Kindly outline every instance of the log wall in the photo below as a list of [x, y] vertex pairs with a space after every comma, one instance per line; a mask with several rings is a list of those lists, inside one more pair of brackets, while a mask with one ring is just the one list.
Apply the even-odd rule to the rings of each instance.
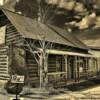
[[34, 60], [34, 56], [28, 52], [26, 52], [26, 58], [27, 56], [26, 61], [26, 65], [28, 74], [29, 82], [34, 86], [39, 85], [39, 71], [38, 73], [39, 70], [38, 65], [35, 59]]
[[54, 86], [55, 87], [63, 86], [66, 85], [66, 73], [67, 75], [65, 68], [65, 60], [63, 56], [51, 55], [50, 55], [48, 59], [48, 80], [49, 84]]
[[8, 53], [7, 55], [8, 51], [8, 47], [6, 46], [2, 47], [0, 47], [0, 80], [7, 80], [9, 77], [8, 73], [9, 75], [9, 69], [8, 66], [9, 68], [8, 57]]
[[22, 44], [23, 42], [22, 37], [18, 32], [14, 26], [10, 23], [7, 24], [6, 33], [6, 43], [7, 45], [14, 44]]

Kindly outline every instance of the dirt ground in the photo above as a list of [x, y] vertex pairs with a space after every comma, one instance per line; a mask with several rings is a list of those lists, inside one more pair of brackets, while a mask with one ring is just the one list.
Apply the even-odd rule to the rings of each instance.
[[58, 95], [50, 97], [50, 98], [47, 99], [50, 100], [100, 100], [100, 86], [95, 87], [91, 88], [81, 91], [77, 92], [79, 91], [75, 92], [70, 92], [63, 94]]
[[[47, 96], [42, 95], [44, 96], [38, 95], [34, 95], [36, 94], [31, 95], [33, 94], [27, 96], [21, 97], [25, 99], [22, 100], [100, 100], [100, 82], [97, 82], [99, 83], [93, 86], [87, 87], [89, 88], [80, 89], [79, 85], [76, 85], [78, 86], [73, 88], [79, 88], [79, 90], [71, 91], [72, 90], [67, 90], [61, 93], [49, 95]], [[10, 100], [10, 98], [15, 97], [15, 95], [7, 94], [0, 94], [0, 100]], [[83, 84], [84, 86], [85, 88], [85, 84]], [[31, 90], [34, 91], [36, 90]]]

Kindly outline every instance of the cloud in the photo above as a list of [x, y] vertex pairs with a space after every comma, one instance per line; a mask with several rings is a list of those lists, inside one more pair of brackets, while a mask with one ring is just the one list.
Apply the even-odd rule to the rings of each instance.
[[91, 14], [86, 16], [78, 23], [75, 25], [79, 27], [79, 29], [85, 29], [92, 25], [96, 24], [96, 20], [97, 18], [95, 13], [94, 12]]
[[75, 6], [75, 9], [73, 9], [77, 12], [82, 12], [86, 11], [86, 9], [82, 3], [78, 3], [78, 1]]
[[93, 0], [94, 4], [94, 8], [99, 9], [100, 9], [100, 0]]
[[100, 28], [100, 16], [98, 16], [95, 23], [96, 25], [95, 24], [94, 29]]
[[75, 1], [76, 0], [46, 0], [47, 2], [48, 3], [54, 5], [58, 5], [59, 8], [63, 8], [67, 10], [73, 10], [77, 12], [82, 12], [86, 11], [86, 10], [83, 4]]
[[50, 4], [56, 5], [60, 3], [58, 2], [61, 0], [46, 0], [47, 3]]
[[19, 1], [17, 0], [0, 0], [1, 2], [1, 6], [3, 6], [8, 9], [12, 11], [15, 11], [15, 8], [14, 10], [16, 3], [16, 1]]
[[75, 4], [76, 2], [72, 0], [68, 1], [69, 0], [64, 1], [66, 0], [61, 0], [59, 4], [57, 5], [61, 8], [64, 8], [68, 10], [73, 10], [75, 6]]

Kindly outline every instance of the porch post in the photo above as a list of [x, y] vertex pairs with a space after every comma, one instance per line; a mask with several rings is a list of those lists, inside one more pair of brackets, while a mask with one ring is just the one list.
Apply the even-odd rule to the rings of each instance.
[[74, 71], [75, 79], [75, 83], [77, 80], [77, 56], [75, 56], [75, 66]]
[[88, 62], [88, 58], [86, 56], [86, 79], [88, 79], [88, 66], [89, 68]]
[[67, 60], [67, 56], [68, 55], [64, 56], [65, 60], [65, 65], [66, 77], [66, 82], [68, 78], [68, 72], [67, 68], [68, 70]]
[[46, 55], [44, 55], [44, 61], [43, 59], [44, 63], [43, 61], [44, 65], [43, 63], [44, 67], [44, 85], [42, 86], [46, 87], [48, 83], [48, 56]]
[[40, 69], [40, 88], [42, 88], [43, 84], [43, 56], [41, 52], [40, 57], [39, 63]]
[[96, 68], [96, 75], [98, 75], [98, 60], [99, 59], [95, 58], [95, 62]]
[[97, 71], [97, 75], [99, 75], [99, 58], [97, 58], [97, 64], [98, 70]]
[[80, 62], [78, 62], [79, 59], [80, 61], [80, 57], [77, 57], [77, 76], [79, 82], [80, 80]]

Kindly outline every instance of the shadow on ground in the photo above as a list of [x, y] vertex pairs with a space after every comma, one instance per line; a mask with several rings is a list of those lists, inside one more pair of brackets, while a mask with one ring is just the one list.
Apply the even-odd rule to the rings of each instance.
[[98, 86], [100, 86], [100, 79], [93, 79], [89, 80], [85, 82], [77, 84], [70, 85], [63, 88], [68, 88], [69, 91], [75, 92], [76, 91], [77, 92], [81, 91], [79, 92], [89, 89], [94, 88]]

